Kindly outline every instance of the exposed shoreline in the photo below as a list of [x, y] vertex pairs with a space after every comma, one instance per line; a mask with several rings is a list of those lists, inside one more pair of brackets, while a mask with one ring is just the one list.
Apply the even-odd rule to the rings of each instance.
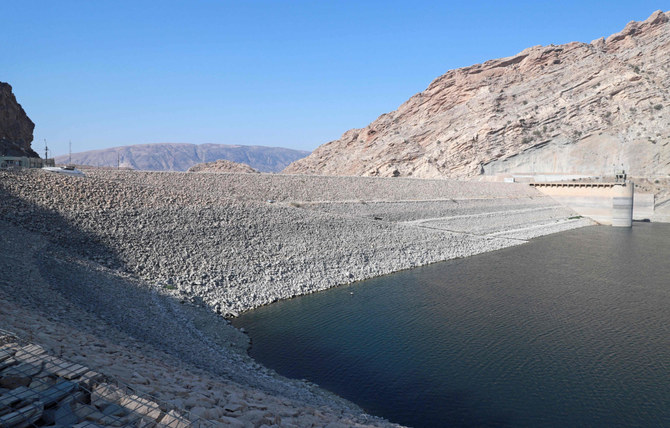
[[[32, 337], [68, 356], [134, 386], [134, 374], [146, 381], [138, 386], [175, 406], [192, 410], [209, 420], [236, 419], [245, 427], [245, 417], [268, 417], [257, 413], [284, 414], [280, 426], [318, 424], [334, 420], [347, 425], [389, 425], [385, 421], [366, 415], [356, 406], [304, 382], [286, 379], [259, 365], [245, 354], [249, 339], [212, 312], [230, 316], [272, 302], [417, 266], [517, 245], [533, 237], [592, 224], [587, 219], [567, 220], [575, 214], [522, 184], [456, 182], [433, 180], [231, 174], [152, 173], [128, 171], [90, 171], [84, 180], [32, 171], [21, 173], [0, 173], [0, 193], [6, 202], [0, 210], [0, 227], [6, 230], [2, 243], [3, 264], [16, 273], [1, 281], [0, 298], [13, 315], [2, 328]], [[114, 351], [126, 354], [131, 371], [114, 363], [111, 343], [124, 343]], [[200, 386], [186, 393], [177, 389], [197, 372]], [[242, 403], [234, 412], [216, 411], [235, 400]], [[234, 398], [229, 394], [214, 398], [218, 389], [238, 389]], [[164, 361], [160, 370], [143, 362], [150, 359]], [[101, 348], [86, 345], [97, 341], [106, 344]], [[76, 337], [81, 334], [90, 337], [83, 342]]]

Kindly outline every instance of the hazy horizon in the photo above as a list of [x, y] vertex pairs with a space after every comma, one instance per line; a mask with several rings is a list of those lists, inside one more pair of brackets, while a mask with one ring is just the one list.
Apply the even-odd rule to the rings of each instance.
[[[257, 144], [236, 144], [214, 143], [210, 143], [206, 142], [202, 143], [172, 142], [152, 142], [150, 143], [126, 144], [112, 145], [104, 147], [85, 150], [75, 150], [74, 145], [72, 148], [72, 154], [95, 151], [101, 151], [125, 148], [131, 146], [162, 145], [194, 145], [198, 146], [207, 145], [223, 145], [233, 147], [241, 146], [250, 147], [282, 148], [284, 148], [298, 151], [302, 151], [312, 153], [308, 150], [293, 149], [288, 147], [276, 146], [268, 146]], [[69, 152], [61, 153], [56, 153], [52, 155], [50, 147], [49, 150], [49, 157], [63, 157], [68, 156]], [[33, 148], [35, 148], [35, 140], [33, 143]], [[42, 157], [43, 151], [42, 152], [38, 152]]]

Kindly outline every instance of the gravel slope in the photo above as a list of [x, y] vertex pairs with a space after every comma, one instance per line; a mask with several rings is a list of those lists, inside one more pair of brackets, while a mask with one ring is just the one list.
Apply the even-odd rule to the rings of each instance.
[[381, 179], [342, 177], [311, 177], [232, 174], [197, 175], [178, 173], [92, 171], [82, 180], [36, 172], [4, 175], [2, 185], [8, 195], [3, 215], [9, 220], [44, 234], [52, 241], [104, 265], [170, 290], [175, 288], [181, 298], [204, 303], [222, 314], [233, 315], [277, 300], [428, 263], [498, 249], [519, 243], [514, 236], [502, 237], [499, 232], [534, 225], [552, 227], [573, 214], [527, 186], [516, 184], [459, 182], [435, 180]]
[[[355, 405], [307, 383], [283, 378], [257, 364], [246, 355], [248, 338], [211, 312], [183, 305], [152, 290], [147, 284], [119, 274], [55, 246], [40, 235], [0, 220], [0, 303], [0, 327], [46, 348], [50, 354], [87, 366], [131, 387], [136, 392], [190, 413], [191, 417], [212, 421], [212, 426], [256, 427], [262, 424], [299, 427], [321, 427], [333, 422], [348, 426], [393, 426], [386, 421], [367, 415]], [[0, 395], [8, 392], [0, 386]]]
[[[411, 267], [516, 245], [531, 237], [590, 224], [586, 219], [569, 219], [575, 214], [523, 184], [458, 182], [441, 180], [386, 179], [343, 177], [316, 177], [256, 174], [196, 174], [90, 170], [84, 178], [62, 176], [41, 171], [0, 172], [0, 228], [3, 232], [1, 267], [5, 272], [22, 263], [24, 272], [3, 279], [0, 297], [18, 312], [40, 307], [34, 312], [106, 342], [127, 343], [135, 355], [147, 355], [171, 365], [186, 364], [187, 370], [200, 370], [251, 395], [259, 393], [268, 401], [288, 399], [287, 408], [325, 409], [321, 420], [384, 425], [384, 421], [371, 418], [355, 406], [306, 383], [284, 379], [253, 362], [246, 354], [249, 339], [212, 312], [230, 316], [278, 300]], [[173, 388], [155, 379], [156, 375], [142, 365], [141, 377], [154, 377], [152, 392], [169, 396]], [[31, 328], [14, 319], [15, 327], [30, 332]], [[114, 373], [120, 369], [111, 362], [106, 368]], [[70, 340], [71, 347], [82, 346], [81, 342]]]

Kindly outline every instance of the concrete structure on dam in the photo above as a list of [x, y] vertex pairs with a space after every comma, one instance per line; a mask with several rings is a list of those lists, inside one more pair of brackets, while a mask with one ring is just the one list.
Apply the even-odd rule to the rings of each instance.
[[643, 193], [635, 192], [634, 199], [633, 220], [663, 221], [655, 210], [655, 195], [652, 193]]
[[543, 183], [529, 183], [543, 193], [553, 198], [558, 202], [572, 209], [581, 215], [592, 219], [600, 224], [618, 227], [632, 227], [634, 186], [631, 182], [624, 181], [611, 183], [575, 183], [565, 182]]

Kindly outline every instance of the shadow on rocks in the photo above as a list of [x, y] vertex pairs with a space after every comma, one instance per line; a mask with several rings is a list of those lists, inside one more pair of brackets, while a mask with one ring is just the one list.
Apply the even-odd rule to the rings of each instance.
[[[0, 221], [17, 227], [17, 231], [0, 229], [0, 235], [16, 234], [2, 244], [3, 251], [12, 251], [24, 258], [27, 264], [37, 264], [40, 280], [29, 278], [17, 271], [5, 279], [11, 286], [6, 289], [6, 295], [18, 304], [32, 307], [46, 315], [58, 315], [61, 321], [76, 329], [86, 330], [95, 335], [106, 334], [109, 341], [127, 336], [202, 368], [243, 381], [239, 376], [233, 376], [247, 360], [248, 338], [223, 318], [206, 309], [186, 305], [177, 298], [169, 297], [158, 292], [147, 282], [123, 275], [114, 269], [126, 268], [117, 253], [94, 234], [84, 230], [58, 212], [50, 210], [13, 195], [0, 186]], [[217, 334], [205, 334], [199, 329], [200, 325], [209, 325]], [[110, 326], [114, 330], [100, 329], [101, 323]], [[4, 269], [13, 268], [8, 264]]]
[[31, 202], [13, 195], [0, 186], [0, 219], [21, 227], [31, 232], [38, 233], [50, 242], [87, 259], [100, 263], [109, 268], [115, 269], [124, 268], [124, 264], [114, 249], [107, 245], [95, 234], [83, 230], [73, 222], [54, 210], [50, 210], [39, 206]]

